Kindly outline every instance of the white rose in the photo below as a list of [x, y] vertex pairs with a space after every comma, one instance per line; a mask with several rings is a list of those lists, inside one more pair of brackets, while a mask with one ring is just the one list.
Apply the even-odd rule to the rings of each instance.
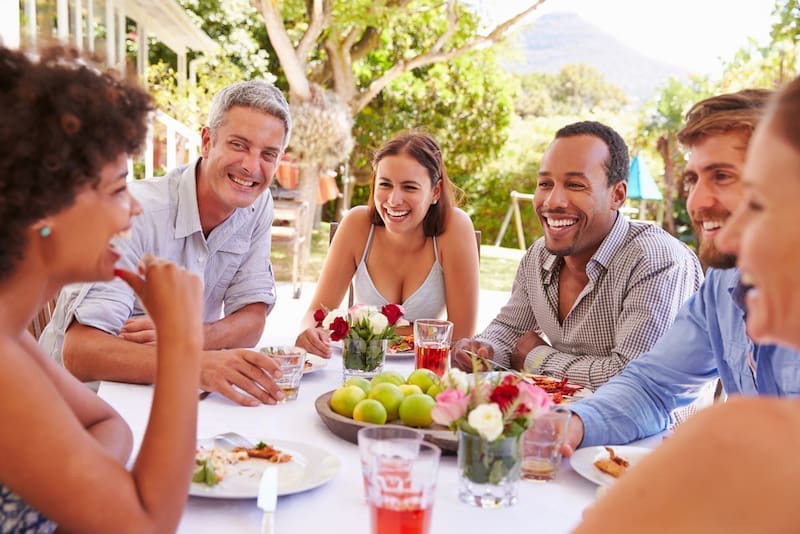
[[334, 310], [329, 312], [325, 317], [322, 322], [322, 327], [326, 329], [330, 329], [332, 322], [338, 317], [344, 317], [339, 310]]
[[465, 393], [467, 393], [469, 386], [469, 377], [465, 372], [457, 368], [450, 368], [442, 378], [442, 382], [444, 389], [456, 389]]
[[357, 304], [350, 308], [349, 313], [351, 320], [350, 324], [354, 325], [369, 317], [375, 311], [373, 307], [365, 305]]
[[469, 425], [476, 429], [481, 437], [488, 441], [492, 441], [499, 437], [503, 430], [503, 420], [502, 413], [498, 405], [494, 403], [480, 405], [471, 411], [468, 417], [468, 421]]
[[369, 317], [369, 321], [371, 332], [375, 335], [381, 334], [388, 326], [388, 318], [380, 312], [375, 312], [377, 313], [372, 313]]

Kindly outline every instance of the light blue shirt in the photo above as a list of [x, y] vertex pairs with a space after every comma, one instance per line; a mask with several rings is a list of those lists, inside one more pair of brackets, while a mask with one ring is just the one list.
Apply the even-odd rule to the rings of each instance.
[[[195, 173], [196, 163], [177, 168], [163, 177], [129, 183], [132, 195], [141, 203], [143, 212], [132, 219], [131, 239], [116, 239], [114, 243], [121, 256], [117, 266], [134, 271], [140, 259], [146, 252], [170, 260], [197, 274], [204, 281], [204, 298], [203, 319], [205, 323], [213, 322], [251, 303], [264, 302], [270, 310], [275, 302], [275, 283], [270, 259], [271, 229], [274, 214], [272, 197], [268, 191], [258, 197], [251, 207], [237, 209], [223, 222], [211, 231], [207, 238], [203, 235], [198, 210]], [[145, 314], [144, 309], [129, 286], [120, 280], [108, 282], [70, 285], [62, 290], [51, 320], [38, 341], [52, 357], [60, 362], [64, 333], [73, 319], [117, 336], [126, 320], [133, 316]]]
[[[743, 290], [739, 282], [739, 272], [735, 269], [722, 270], [710, 269], [704, 282], [696, 294], [688, 300], [678, 314], [673, 325], [649, 351], [630, 363], [623, 372], [595, 392], [593, 396], [570, 405], [570, 409], [584, 420], [585, 432], [582, 446], [628, 443], [665, 430], [669, 422], [669, 415], [675, 408], [689, 404], [706, 381], [719, 377], [727, 394], [793, 396], [800, 395], [800, 352], [778, 346], [754, 344], [746, 334]], [[748, 354], [752, 354], [756, 369], [755, 374], [748, 362]]]

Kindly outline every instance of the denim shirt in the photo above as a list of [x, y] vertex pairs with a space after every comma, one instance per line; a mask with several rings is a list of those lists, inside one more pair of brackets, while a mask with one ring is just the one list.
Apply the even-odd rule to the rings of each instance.
[[[622, 373], [597, 390], [594, 395], [570, 406], [571, 410], [582, 418], [585, 430], [582, 446], [626, 443], [652, 435], [666, 429], [669, 422], [669, 415], [675, 408], [689, 404], [707, 381], [719, 377], [727, 394], [789, 396], [800, 396], [800, 352], [779, 346], [754, 344], [746, 334], [743, 293], [737, 269], [718, 270], [710, 269], [704, 282], [696, 294], [687, 301], [678, 314], [673, 325], [648, 352], [630, 363]], [[748, 360], [749, 353], [757, 368], [755, 374]]]

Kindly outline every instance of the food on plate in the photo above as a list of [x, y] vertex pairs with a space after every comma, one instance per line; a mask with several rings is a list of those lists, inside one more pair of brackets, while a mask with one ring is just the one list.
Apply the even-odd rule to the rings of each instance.
[[261, 441], [260, 441], [252, 448], [237, 447], [233, 449], [232, 452], [245, 452], [248, 457], [264, 459], [272, 463], [286, 463], [292, 460], [292, 456], [291, 455], [280, 450]]
[[568, 382], [567, 376], [562, 378], [561, 380], [543, 375], [531, 374], [526, 374], [525, 376], [548, 393], [555, 404], [561, 404], [565, 402], [570, 402], [575, 394], [584, 389], [582, 386]]
[[253, 448], [238, 447], [231, 450], [220, 448], [207, 448], [201, 447], [197, 449], [195, 457], [196, 468], [193, 474], [192, 482], [213, 486], [224, 480], [228, 473], [229, 466], [254, 458], [264, 459], [272, 463], [285, 463], [291, 461], [293, 456], [263, 442], [259, 441]]
[[410, 352], [414, 351], [414, 339], [413, 335], [409, 335], [403, 336], [398, 340], [393, 343], [389, 346], [389, 352], [399, 353], [404, 352]]
[[601, 471], [614, 477], [617, 478], [623, 474], [629, 466], [629, 462], [625, 459], [615, 454], [615, 453], [612, 447], [604, 447], [609, 454], [609, 458], [602, 458], [595, 461], [593, 465]]

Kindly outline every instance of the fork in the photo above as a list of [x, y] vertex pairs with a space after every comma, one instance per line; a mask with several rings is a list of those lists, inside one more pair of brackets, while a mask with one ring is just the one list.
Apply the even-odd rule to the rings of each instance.
[[530, 384], [535, 384], [535, 382], [524, 374], [522, 372], [488, 358], [481, 356], [475, 352], [467, 349], [463, 349], [465, 353], [469, 355], [469, 356], [487, 364], [495, 367], [503, 371], [510, 373], [524, 381]]
[[254, 448], [254, 444], [242, 435], [235, 432], [227, 432], [215, 435], [212, 439], [216, 447], [219, 444], [223, 449], [228, 447], [222, 447], [223, 444], [231, 445], [234, 447], [240, 447], [249, 449]]

